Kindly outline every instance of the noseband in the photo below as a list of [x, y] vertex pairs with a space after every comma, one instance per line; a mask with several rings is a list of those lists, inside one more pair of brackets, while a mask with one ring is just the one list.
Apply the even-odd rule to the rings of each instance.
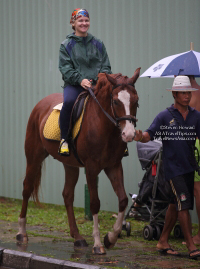
[[[111, 107], [114, 117], [113, 119], [103, 108], [97, 99], [94, 93], [91, 88], [88, 88], [88, 90], [90, 94], [99, 106], [100, 107], [102, 111], [112, 123], [119, 128], [119, 122], [124, 120], [128, 120], [132, 123], [134, 123], [135, 128], [136, 126], [136, 122], [138, 121], [135, 116], [129, 115], [127, 115], [123, 117], [117, 117], [113, 106], [113, 97], [111, 92]], [[122, 84], [118, 84], [112, 87], [112, 93], [114, 89], [120, 86], [122, 86]], [[126, 84], [132, 86], [134, 87], [134, 85], [132, 84]]]

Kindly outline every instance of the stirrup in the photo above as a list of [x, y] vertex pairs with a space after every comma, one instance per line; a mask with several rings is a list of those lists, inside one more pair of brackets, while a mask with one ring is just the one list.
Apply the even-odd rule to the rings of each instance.
[[[62, 156], [69, 156], [70, 154], [68, 145], [65, 139], [62, 139], [60, 143], [59, 150], [58, 149], [58, 154]], [[66, 145], [63, 147], [64, 142], [65, 144], [66, 142], [67, 146]]]
[[124, 157], [130, 156], [129, 155], [128, 147], [127, 147], [124, 152], [123, 158]]

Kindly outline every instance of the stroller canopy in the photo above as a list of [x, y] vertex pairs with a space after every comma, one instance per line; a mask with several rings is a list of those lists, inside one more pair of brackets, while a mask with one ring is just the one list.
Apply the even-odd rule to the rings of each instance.
[[157, 140], [153, 140], [146, 143], [137, 142], [136, 147], [137, 145], [137, 151], [139, 160], [141, 164], [143, 170], [147, 168], [154, 158], [156, 156], [157, 152], [159, 152], [162, 146], [162, 142]]

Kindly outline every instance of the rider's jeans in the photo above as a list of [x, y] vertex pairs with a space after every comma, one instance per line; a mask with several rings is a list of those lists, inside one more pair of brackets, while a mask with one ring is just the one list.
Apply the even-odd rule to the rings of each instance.
[[65, 87], [63, 93], [64, 100], [63, 102], [63, 106], [60, 113], [60, 121], [61, 135], [61, 139], [67, 139], [68, 132], [70, 121], [70, 117], [73, 106], [78, 96], [84, 89], [79, 85], [69, 85]]

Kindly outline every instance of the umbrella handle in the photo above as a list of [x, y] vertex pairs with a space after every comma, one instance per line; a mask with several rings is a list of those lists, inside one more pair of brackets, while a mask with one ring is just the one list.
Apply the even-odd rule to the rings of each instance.
[[194, 50], [194, 43], [192, 42], [190, 42], [190, 50]]

